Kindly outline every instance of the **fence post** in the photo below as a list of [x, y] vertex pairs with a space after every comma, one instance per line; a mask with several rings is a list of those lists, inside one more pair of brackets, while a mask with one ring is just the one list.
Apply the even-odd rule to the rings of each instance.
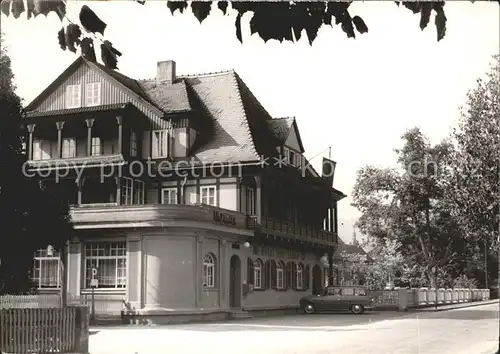
[[75, 345], [75, 352], [80, 353], [89, 353], [89, 310], [87, 306], [74, 306], [75, 316]]

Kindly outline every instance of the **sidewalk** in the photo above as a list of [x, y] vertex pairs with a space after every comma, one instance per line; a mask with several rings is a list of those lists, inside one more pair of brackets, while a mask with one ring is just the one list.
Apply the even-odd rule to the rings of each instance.
[[436, 312], [462, 308], [473, 307], [486, 305], [498, 303], [498, 298], [493, 300], [479, 301], [472, 302], [460, 303], [445, 305], [439, 305], [436, 309], [434, 305], [430, 305], [425, 307], [420, 307], [408, 309], [408, 312]]

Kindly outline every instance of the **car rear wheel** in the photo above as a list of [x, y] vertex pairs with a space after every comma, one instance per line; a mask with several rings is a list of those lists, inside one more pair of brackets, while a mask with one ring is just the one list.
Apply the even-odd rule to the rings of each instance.
[[358, 304], [353, 304], [350, 309], [352, 313], [357, 315], [358, 314], [362, 314], [364, 312], [364, 308], [363, 306]]
[[305, 304], [304, 308], [304, 312], [308, 314], [313, 314], [315, 311], [315, 307], [312, 303], [308, 303], [306, 304]]

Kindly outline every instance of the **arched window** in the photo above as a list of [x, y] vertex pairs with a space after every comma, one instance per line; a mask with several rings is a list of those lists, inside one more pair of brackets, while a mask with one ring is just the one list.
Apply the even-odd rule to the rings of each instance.
[[262, 287], [262, 274], [263, 264], [261, 260], [260, 259], [256, 259], [253, 264], [254, 280], [254, 289], [261, 289]]
[[304, 272], [303, 265], [299, 263], [299, 264], [296, 265], [296, 288], [299, 290], [303, 289], [304, 285]]
[[204, 286], [208, 288], [214, 288], [215, 286], [215, 268], [216, 270], [215, 262], [215, 258], [213, 254], [207, 253], [204, 257], [203, 261], [204, 273]]
[[284, 287], [284, 266], [283, 262], [279, 261], [278, 261], [276, 265], [276, 288], [279, 289], [283, 289]]

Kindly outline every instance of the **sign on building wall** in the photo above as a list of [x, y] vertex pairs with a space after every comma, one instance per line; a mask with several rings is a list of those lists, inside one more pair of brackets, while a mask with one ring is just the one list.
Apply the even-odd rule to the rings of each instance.
[[237, 225], [236, 221], [236, 217], [233, 215], [227, 214], [217, 210], [213, 210], [213, 220], [218, 223], [231, 226], [235, 226]]
[[289, 250], [280, 248], [275, 248], [267, 246], [254, 246], [254, 255], [269, 257], [286, 258], [296, 260], [306, 260], [305, 253], [304, 253], [293, 250]]

